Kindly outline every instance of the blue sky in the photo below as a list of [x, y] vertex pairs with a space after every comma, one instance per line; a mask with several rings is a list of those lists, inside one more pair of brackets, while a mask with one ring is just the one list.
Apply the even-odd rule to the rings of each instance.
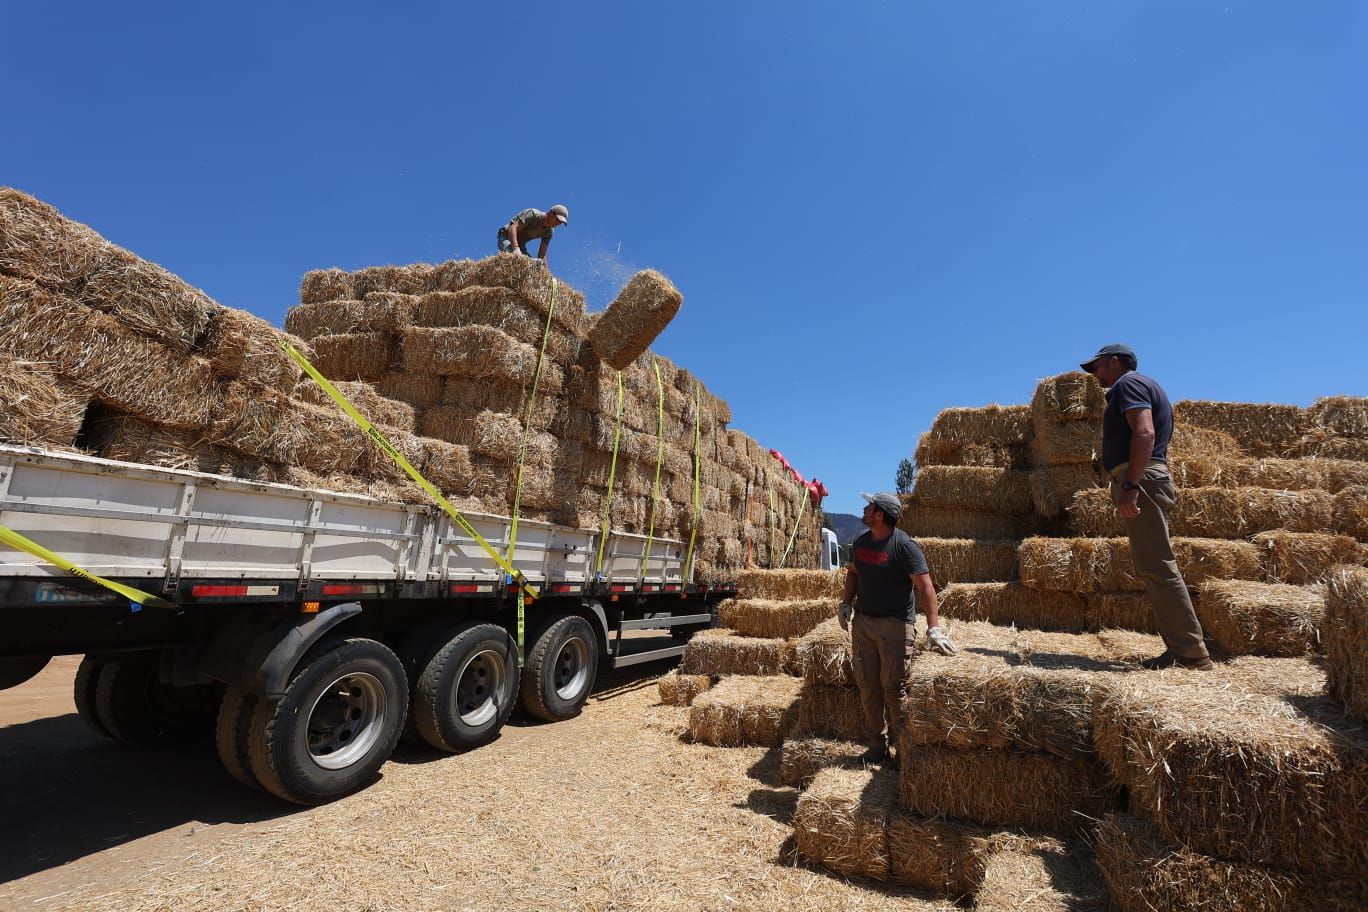
[[508, 4], [310, 2], [210, 4], [185, 0], [131, 4], [17, 0], [6, 3], [0, 183], [27, 191], [228, 304], [281, 324], [305, 271], [488, 256], [496, 227], [521, 208], [566, 204], [572, 216], [549, 250], [552, 269], [602, 309], [635, 269], [658, 268], [684, 292], [684, 308], [653, 346], [732, 404], [733, 425], [829, 485], [828, 511], [860, 512], [859, 490], [891, 489], [897, 465], [944, 407], [1028, 403], [1038, 379], [1065, 371], [1104, 342], [1127, 341], [1174, 398], [1308, 404], [1320, 395], [1368, 395], [1362, 353], [1368, 285], [1368, 7], [1356, 2], [865, 2], [528, 2]]

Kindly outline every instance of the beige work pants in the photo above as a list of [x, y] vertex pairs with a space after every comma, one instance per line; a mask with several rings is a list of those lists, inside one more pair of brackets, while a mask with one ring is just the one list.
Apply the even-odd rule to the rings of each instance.
[[856, 682], [859, 690], [869, 747], [896, 745], [902, 701], [905, 692], [907, 665], [916, 652], [916, 626], [900, 618], [864, 615], [857, 611], [852, 621], [852, 663]]

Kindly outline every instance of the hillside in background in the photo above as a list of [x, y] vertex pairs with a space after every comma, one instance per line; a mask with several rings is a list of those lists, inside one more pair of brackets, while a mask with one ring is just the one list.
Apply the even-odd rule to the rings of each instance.
[[854, 538], [865, 528], [859, 516], [846, 513], [825, 513], [826, 524], [835, 532], [839, 544], [846, 545], [853, 543]]

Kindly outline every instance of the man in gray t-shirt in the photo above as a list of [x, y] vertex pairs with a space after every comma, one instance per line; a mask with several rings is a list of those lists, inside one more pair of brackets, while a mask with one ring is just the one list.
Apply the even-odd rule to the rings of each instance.
[[556, 205], [546, 212], [531, 208], [521, 211], [497, 231], [498, 250], [502, 253], [517, 252], [530, 256], [528, 245], [532, 239], [540, 239], [541, 243], [537, 257], [544, 262], [551, 239], [557, 226], [568, 223], [568, 209], [562, 205]]

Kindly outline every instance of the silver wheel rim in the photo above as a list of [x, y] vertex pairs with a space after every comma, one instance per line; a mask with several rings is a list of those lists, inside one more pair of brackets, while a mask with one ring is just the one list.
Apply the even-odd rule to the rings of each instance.
[[371, 674], [358, 672], [341, 676], [320, 692], [309, 711], [306, 737], [310, 756], [319, 767], [331, 770], [343, 769], [354, 764], [368, 754], [378, 740], [384, 728], [387, 705], [385, 690], [378, 678]]
[[581, 639], [577, 637], [567, 641], [557, 653], [554, 665], [554, 685], [557, 696], [561, 699], [571, 702], [576, 700], [586, 686], [589, 675], [587, 644]]
[[498, 716], [500, 695], [504, 692], [505, 676], [505, 659], [496, 650], [485, 650], [471, 657], [462, 668], [455, 689], [456, 710], [463, 723], [477, 728]]

